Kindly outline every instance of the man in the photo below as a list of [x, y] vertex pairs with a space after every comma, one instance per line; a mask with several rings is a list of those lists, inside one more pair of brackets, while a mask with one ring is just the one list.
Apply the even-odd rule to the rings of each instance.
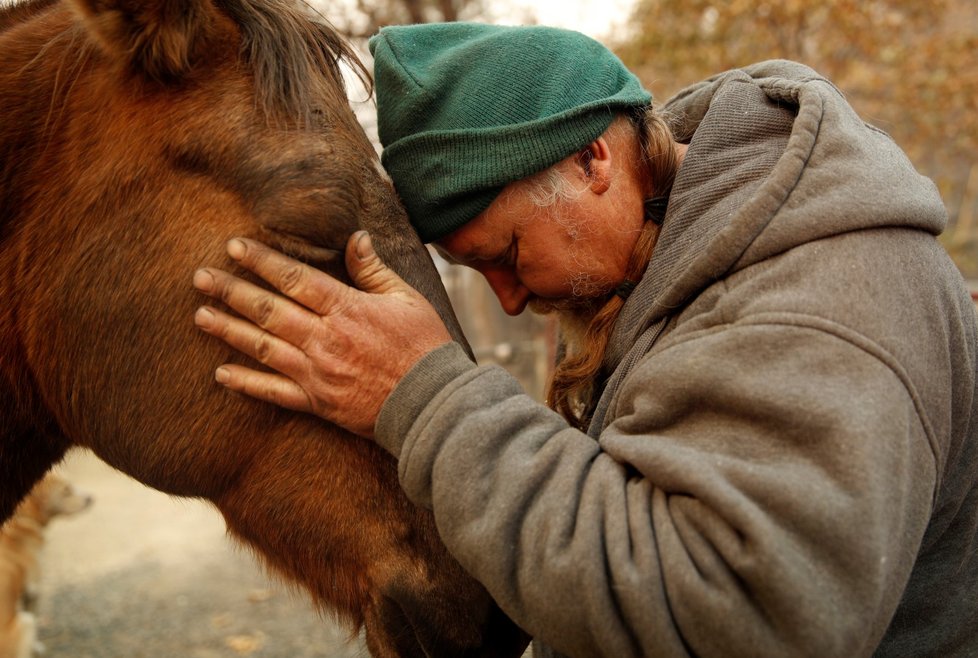
[[[662, 140], [647, 113], [650, 97], [612, 54], [583, 35], [551, 29], [449, 24], [384, 29], [373, 41], [383, 159], [419, 233], [451, 257], [482, 272], [508, 312], [555, 308], [585, 327], [561, 364], [551, 395], [562, 416], [532, 401], [502, 369], [475, 367], [453, 343], [430, 306], [382, 264], [363, 233], [352, 237], [346, 261], [358, 291], [307, 268], [288, 287], [295, 304], [211, 268], [195, 275], [196, 285], [246, 316], [265, 299], [262, 327], [207, 307], [197, 312], [199, 326], [253, 356], [257, 344], [278, 376], [231, 365], [218, 368], [217, 379], [235, 390], [319, 415], [379, 442], [399, 460], [400, 481], [414, 502], [432, 507], [445, 544], [513, 619], [537, 638], [536, 655], [605, 656], [978, 655], [978, 436], [975, 314], [958, 273], [935, 239], [946, 219], [938, 194], [886, 135], [862, 122], [832, 85], [801, 64], [768, 62], [719, 75], [682, 91], [664, 107], [675, 140]], [[276, 286], [293, 261], [254, 242], [233, 240], [228, 253]]]

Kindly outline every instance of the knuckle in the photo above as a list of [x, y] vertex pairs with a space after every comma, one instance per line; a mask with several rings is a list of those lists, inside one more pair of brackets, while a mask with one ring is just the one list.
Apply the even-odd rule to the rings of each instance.
[[274, 314], [275, 310], [275, 302], [274, 298], [268, 295], [261, 295], [253, 302], [251, 314], [254, 320], [259, 326], [266, 327]]
[[281, 405], [283, 401], [283, 397], [279, 388], [272, 384], [264, 384], [259, 391], [259, 397], [267, 401], [277, 405]]
[[249, 244], [245, 241], [245, 249], [242, 261], [253, 267], [256, 266], [260, 266], [266, 259], [267, 255], [266, 251], [254, 243]]
[[257, 360], [263, 364], [267, 364], [271, 356], [273, 345], [271, 338], [268, 334], [263, 332], [256, 338], [254, 346], [254, 355]]
[[213, 333], [218, 337], [224, 340], [228, 340], [231, 336], [231, 324], [225, 321], [216, 321], [213, 326]]
[[380, 262], [375, 259], [373, 261], [364, 265], [360, 272], [361, 278], [368, 282], [372, 282], [383, 275], [385, 268]]
[[280, 290], [284, 293], [291, 296], [300, 291], [304, 285], [305, 275], [304, 268], [298, 264], [285, 266], [282, 270], [280, 276]]
[[222, 283], [220, 282], [216, 283], [221, 301], [228, 305], [230, 305], [236, 287], [234, 283], [230, 281], [226, 281]]

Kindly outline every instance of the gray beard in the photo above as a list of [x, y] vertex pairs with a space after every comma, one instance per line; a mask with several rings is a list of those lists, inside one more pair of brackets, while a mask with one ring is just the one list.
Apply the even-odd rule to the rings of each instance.
[[597, 297], [573, 297], [561, 299], [551, 299], [533, 298], [528, 304], [529, 309], [534, 313], [540, 315], [554, 315], [558, 322], [559, 333], [564, 355], [577, 354], [582, 347], [585, 334], [595, 315], [604, 305], [608, 299], [607, 294]]

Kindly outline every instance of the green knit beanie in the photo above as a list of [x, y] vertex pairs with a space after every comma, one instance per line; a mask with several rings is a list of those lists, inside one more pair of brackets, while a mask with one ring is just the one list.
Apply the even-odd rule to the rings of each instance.
[[422, 240], [429, 243], [453, 232], [487, 208], [505, 185], [543, 170], [589, 144], [609, 127], [616, 112], [650, 104], [651, 96], [613, 53], [595, 40], [574, 31], [536, 26], [512, 27], [467, 23], [443, 23], [385, 27], [368, 42], [374, 61], [379, 137], [384, 148], [382, 160]]

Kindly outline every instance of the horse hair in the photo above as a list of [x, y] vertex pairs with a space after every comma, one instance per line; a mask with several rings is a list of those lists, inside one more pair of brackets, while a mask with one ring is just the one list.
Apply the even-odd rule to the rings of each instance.
[[[322, 15], [303, 0], [213, 0], [216, 6], [238, 24], [242, 35], [242, 56], [252, 65], [258, 107], [269, 117], [282, 116], [308, 127], [317, 109], [314, 99], [346, 89], [340, 65], [345, 62], [369, 91], [372, 85], [370, 74], [351, 45], [334, 29]], [[62, 0], [27, 0], [0, 8], [0, 32], [15, 24], [25, 21], [57, 4]]]

